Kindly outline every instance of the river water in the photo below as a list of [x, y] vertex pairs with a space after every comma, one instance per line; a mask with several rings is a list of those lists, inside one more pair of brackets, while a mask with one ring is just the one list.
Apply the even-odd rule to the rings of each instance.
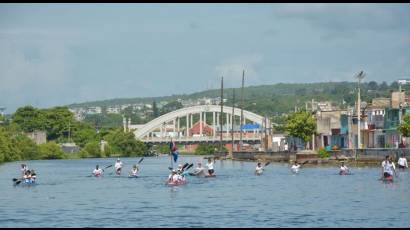
[[[298, 175], [291, 174], [288, 163], [270, 163], [262, 176], [253, 175], [255, 162], [222, 161], [217, 160], [215, 164], [216, 178], [204, 178], [188, 177], [188, 185], [170, 187], [164, 184], [169, 173], [170, 157], [146, 157], [140, 165], [141, 178], [128, 178], [127, 173], [140, 158], [122, 158], [124, 165], [122, 176], [108, 175], [114, 171], [113, 167], [106, 169], [104, 177], [100, 178], [88, 177], [96, 164], [103, 166], [114, 164], [115, 159], [50, 160], [27, 161], [28, 167], [36, 170], [38, 177], [38, 184], [31, 187], [13, 186], [12, 178], [19, 176], [20, 162], [16, 162], [0, 165], [0, 227], [410, 227], [410, 177], [407, 171], [401, 172], [394, 183], [385, 183], [378, 180], [380, 176], [380, 168], [374, 167], [351, 168], [352, 175], [344, 176], [337, 175], [339, 169], [332, 167], [302, 167]], [[178, 160], [182, 163], [200, 161], [203, 157], [193, 156], [181, 156]]]

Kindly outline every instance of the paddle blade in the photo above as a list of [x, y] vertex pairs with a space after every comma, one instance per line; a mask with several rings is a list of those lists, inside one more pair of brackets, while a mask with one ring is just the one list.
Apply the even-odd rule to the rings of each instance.
[[11, 179], [14, 181], [14, 182], [20, 180], [16, 178]]
[[191, 163], [185, 170], [187, 170], [193, 166], [195, 164]]
[[309, 160], [306, 160], [306, 161], [302, 163], [302, 165], [306, 164]]
[[185, 163], [182, 168], [184, 170], [189, 164], [190, 163]]
[[110, 166], [106, 166], [105, 169], [106, 169], [113, 166], [114, 165], [108, 165]]
[[269, 162], [268, 161], [265, 165], [265, 167], [271, 163]]
[[173, 168], [172, 167], [168, 167], [169, 170], [173, 170]]
[[141, 158], [138, 163], [139, 165], [143, 160], [144, 158]]
[[18, 181], [16, 181], [15, 185], [17, 185], [21, 183], [23, 181], [20, 180]]

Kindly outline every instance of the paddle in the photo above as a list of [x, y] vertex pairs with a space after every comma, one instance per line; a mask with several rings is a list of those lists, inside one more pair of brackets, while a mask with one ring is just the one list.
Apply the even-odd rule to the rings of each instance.
[[268, 161], [265, 165], [265, 167], [271, 163], [269, 162]]

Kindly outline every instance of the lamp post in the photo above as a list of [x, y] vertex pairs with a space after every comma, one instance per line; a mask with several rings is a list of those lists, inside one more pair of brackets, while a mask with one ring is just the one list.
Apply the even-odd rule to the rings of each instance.
[[358, 93], [357, 106], [358, 124], [358, 148], [361, 148], [361, 138], [360, 125], [361, 109], [360, 92], [360, 84], [361, 80], [365, 77], [365, 73], [362, 71], [361, 71], [354, 77], [358, 79]]

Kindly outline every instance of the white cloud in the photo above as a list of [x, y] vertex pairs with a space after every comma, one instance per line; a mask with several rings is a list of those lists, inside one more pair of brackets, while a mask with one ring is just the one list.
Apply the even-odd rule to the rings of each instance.
[[258, 68], [261, 63], [263, 59], [263, 55], [255, 54], [254, 55], [240, 56], [241, 57], [230, 58], [223, 61], [219, 65], [215, 67], [215, 72], [216, 70], [218, 76], [224, 76], [224, 86], [229, 87], [240, 87], [241, 83], [243, 70], [245, 70], [245, 82], [247, 85], [252, 84], [256, 84], [260, 83], [260, 77], [258, 72]]

